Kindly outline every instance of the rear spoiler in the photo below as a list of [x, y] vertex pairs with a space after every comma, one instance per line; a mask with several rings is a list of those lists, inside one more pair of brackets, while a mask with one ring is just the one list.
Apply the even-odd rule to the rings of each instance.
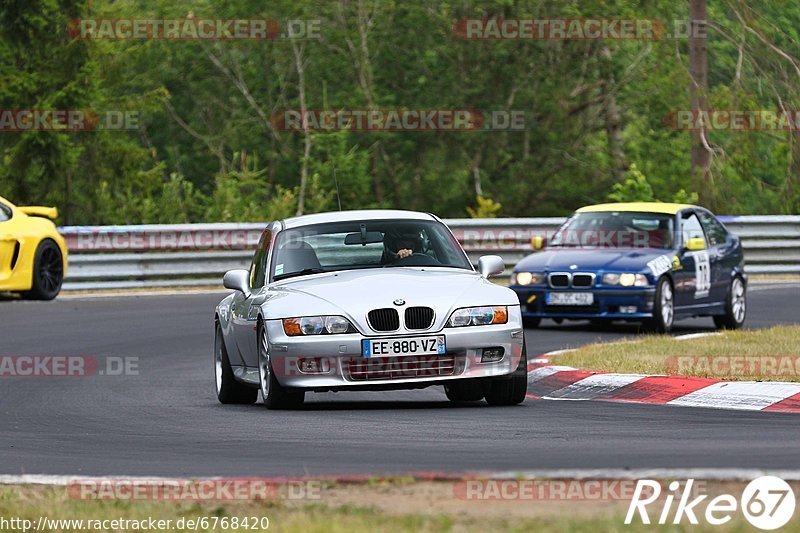
[[27, 215], [32, 216], [54, 219], [58, 217], [58, 209], [54, 207], [32, 206], [25, 206], [23, 207], [18, 207], [18, 211], [19, 210]]

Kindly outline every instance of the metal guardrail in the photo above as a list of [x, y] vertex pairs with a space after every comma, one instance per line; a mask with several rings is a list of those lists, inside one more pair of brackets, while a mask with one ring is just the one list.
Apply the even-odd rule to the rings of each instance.
[[[59, 228], [67, 241], [70, 252], [68, 277], [65, 281], [64, 290], [210, 285], [220, 285], [223, 272], [235, 268], [247, 268], [263, 228], [263, 223], [242, 224], [206, 224], [70, 227]], [[720, 218], [730, 230], [742, 238], [749, 274], [800, 274], [800, 216], [728, 216]], [[519, 260], [531, 252], [530, 240], [534, 236], [549, 236], [563, 222], [564, 218], [509, 218], [505, 219], [453, 219], [445, 220], [474, 263], [480, 255], [492, 253], [502, 256], [507, 264], [507, 274]]]

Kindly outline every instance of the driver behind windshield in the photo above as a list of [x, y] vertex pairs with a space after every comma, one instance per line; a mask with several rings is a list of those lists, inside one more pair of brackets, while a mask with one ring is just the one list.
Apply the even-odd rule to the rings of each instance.
[[423, 253], [421, 238], [418, 233], [387, 232], [384, 236], [384, 246], [383, 263], [389, 263], [412, 256], [415, 253]]

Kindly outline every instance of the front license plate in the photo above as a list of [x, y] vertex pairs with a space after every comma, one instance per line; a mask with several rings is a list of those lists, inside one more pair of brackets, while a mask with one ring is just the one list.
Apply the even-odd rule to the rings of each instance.
[[593, 293], [589, 292], [556, 292], [552, 292], [546, 294], [546, 303], [549, 305], [568, 305], [585, 306], [593, 304]]
[[438, 355], [446, 353], [445, 335], [442, 335], [427, 337], [397, 338], [366, 339], [362, 339], [362, 354], [364, 358], [379, 357], [388, 357], [414, 355]]

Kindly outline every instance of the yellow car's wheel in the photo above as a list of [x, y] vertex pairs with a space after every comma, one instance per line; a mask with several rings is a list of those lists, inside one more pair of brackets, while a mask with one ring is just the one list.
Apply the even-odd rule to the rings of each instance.
[[52, 300], [59, 294], [63, 281], [64, 270], [63, 259], [61, 252], [57, 244], [53, 241], [49, 239], [45, 239], [39, 245], [34, 256], [33, 273], [33, 281], [31, 290], [24, 293], [24, 297], [28, 299], [39, 300]]

